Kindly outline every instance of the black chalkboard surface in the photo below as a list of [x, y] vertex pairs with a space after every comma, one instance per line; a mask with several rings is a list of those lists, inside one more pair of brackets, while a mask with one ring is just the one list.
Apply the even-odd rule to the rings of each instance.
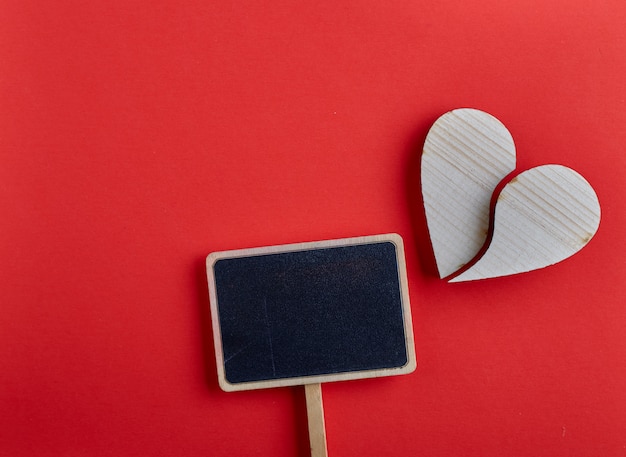
[[208, 255], [207, 269], [219, 382], [222, 389], [229, 391], [314, 383], [409, 373], [416, 367], [402, 238], [398, 235], [391, 234], [365, 237], [219, 252]]

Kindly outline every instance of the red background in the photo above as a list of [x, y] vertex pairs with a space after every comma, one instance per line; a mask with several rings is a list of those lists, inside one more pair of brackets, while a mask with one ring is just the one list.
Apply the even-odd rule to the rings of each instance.
[[[419, 455], [424, 456], [626, 456], [626, 304], [625, 273], [626, 11], [624, 0], [328, 1], [60, 1], [4, 0], [0, 10], [0, 456], [229, 455], [290, 456], [307, 454], [304, 396], [300, 387], [225, 394], [218, 389], [203, 261], [210, 251], [394, 232], [404, 236], [419, 367], [412, 375], [324, 385], [329, 454], [333, 456]], [[512, 277], [453, 285], [437, 279], [424, 223], [419, 188], [419, 156], [428, 127], [443, 113], [456, 107], [479, 107], [502, 120], [516, 139], [519, 169], [556, 162], [576, 169], [596, 188], [603, 210], [599, 233], [582, 252], [554, 267]]]

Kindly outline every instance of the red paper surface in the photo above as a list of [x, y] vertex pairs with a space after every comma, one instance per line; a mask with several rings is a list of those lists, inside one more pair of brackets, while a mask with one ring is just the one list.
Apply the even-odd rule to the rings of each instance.
[[[291, 456], [308, 454], [304, 398], [301, 387], [224, 394], [218, 390], [203, 259], [210, 251], [394, 232], [404, 236], [419, 367], [412, 375], [323, 385], [330, 456], [558, 456], [626, 456], [626, 302], [625, 277], [626, 5], [623, 1], [334, 1], [294, 2], [170, 1], [44, 2], [2, 1], [0, 24], [0, 456], [236, 455]], [[494, 114], [509, 128], [517, 144], [519, 169], [555, 162], [574, 168], [595, 187], [602, 206], [602, 221], [596, 237], [579, 254], [553, 267], [517, 276], [462, 284], [447, 284], [437, 278], [424, 222], [418, 178], [420, 152], [428, 128], [444, 111], [470, 106]]]

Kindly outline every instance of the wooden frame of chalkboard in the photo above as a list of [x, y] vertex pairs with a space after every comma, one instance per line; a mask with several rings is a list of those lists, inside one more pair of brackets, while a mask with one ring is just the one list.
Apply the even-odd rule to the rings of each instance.
[[[235, 391], [407, 374], [415, 370], [416, 362], [403, 242], [398, 234], [379, 235], [217, 252], [211, 253], [206, 260], [211, 314], [219, 384], [224, 391]], [[272, 337], [272, 328], [295, 325], [289, 332], [311, 339], [310, 327], [341, 324], [331, 335], [349, 335], [333, 347], [331, 336], [329, 349], [321, 348], [332, 357], [344, 348], [348, 357], [360, 359], [356, 365], [337, 366], [333, 365], [317, 367], [318, 360], [312, 354], [289, 356], [290, 347], [286, 347], [288, 363], [306, 364], [308, 356], [315, 368], [312, 373], [295, 370], [280, 373], [273, 358], [282, 348], [280, 335]], [[321, 322], [299, 321], [301, 305], [305, 308], [316, 300], [328, 301]], [[288, 299], [275, 297], [275, 290], [285, 287], [277, 279], [284, 281], [285, 275], [296, 276], [295, 284], [305, 282], [303, 290], [290, 291]], [[254, 367], [248, 368], [268, 358], [266, 373], [257, 374]], [[236, 360], [241, 366], [233, 375], [227, 375], [226, 364]], [[340, 300], [341, 315], [327, 317], [335, 310], [333, 300]], [[268, 315], [268, 300], [282, 300], [277, 308], [272, 301], [272, 321]], [[353, 347], [347, 348], [352, 330], [358, 332]], [[290, 344], [301, 344], [297, 335], [291, 338]], [[350, 287], [365, 288], [362, 293]], [[286, 311], [287, 317], [282, 317], [281, 311]], [[362, 334], [375, 334], [371, 338]]]

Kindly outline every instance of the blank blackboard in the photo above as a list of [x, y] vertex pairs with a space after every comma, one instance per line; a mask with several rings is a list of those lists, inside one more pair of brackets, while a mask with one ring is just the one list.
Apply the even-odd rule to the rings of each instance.
[[415, 368], [415, 359], [402, 239], [396, 234], [374, 236], [212, 253], [207, 259], [207, 270], [220, 387], [228, 391], [332, 381], [408, 373]]

